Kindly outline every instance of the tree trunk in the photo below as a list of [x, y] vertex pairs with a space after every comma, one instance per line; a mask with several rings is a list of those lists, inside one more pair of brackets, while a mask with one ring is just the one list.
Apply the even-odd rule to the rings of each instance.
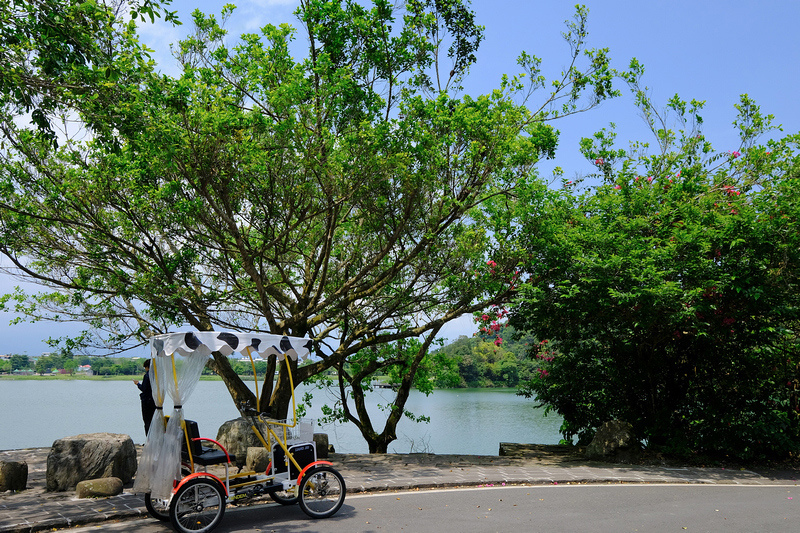
[[370, 453], [387, 453], [389, 444], [397, 439], [396, 428], [404, 413], [404, 408], [410, 393], [418, 367], [427, 353], [429, 348], [440, 328], [436, 327], [430, 332], [414, 358], [410, 363], [402, 379], [392, 406], [392, 410], [385, 423], [383, 431], [379, 434], [373, 429], [371, 420], [367, 411], [364, 392], [361, 386], [361, 378], [357, 377], [351, 382], [358, 420], [353, 420], [359, 428], [363, 437], [367, 441]]
[[[292, 404], [292, 389], [288, 374], [289, 368], [296, 377], [297, 362], [288, 358], [277, 363], [278, 371], [278, 378], [271, 396], [269, 405], [273, 418], [280, 419], [288, 419], [292, 417], [288, 412]], [[289, 363], [287, 368], [287, 359]]]
[[269, 409], [270, 414], [273, 412], [269, 408], [272, 394], [273, 394], [277, 356], [273, 355], [268, 358], [267, 365], [261, 391], [260, 400], [261, 405], [257, 408], [261, 411], [266, 411]]

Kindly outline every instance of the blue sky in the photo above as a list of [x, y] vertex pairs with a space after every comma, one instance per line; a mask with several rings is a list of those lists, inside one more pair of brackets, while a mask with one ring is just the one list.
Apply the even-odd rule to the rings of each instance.
[[[731, 126], [736, 114], [734, 107], [742, 93], [747, 93], [785, 130], [774, 137], [800, 132], [800, 105], [796, 102], [800, 80], [800, 43], [795, 34], [800, 15], [800, 3], [795, 0], [737, 0], [724, 2], [715, 0], [678, 0], [664, 1], [599, 0], [584, 2], [589, 9], [588, 46], [609, 49], [613, 66], [622, 70], [634, 56], [646, 67], [645, 81], [655, 102], [662, 105], [673, 95], [706, 101], [704, 133], [718, 151], [736, 150], [739, 140]], [[486, 37], [466, 85], [471, 94], [487, 93], [498, 86], [502, 75], [517, 73], [516, 57], [524, 50], [541, 58], [544, 73], [554, 77], [568, 62], [569, 50], [561, 37], [564, 21], [573, 15], [575, 1], [476, 0], [472, 3], [478, 22], [486, 27]], [[614, 121], [617, 126], [619, 148], [625, 148], [630, 140], [651, 140], [629, 94], [587, 113], [553, 123], [562, 134], [555, 161], [543, 163], [540, 174], [545, 178], [556, 164], [564, 169], [567, 178], [592, 172], [592, 166], [578, 153], [578, 141]], [[190, 13], [196, 6], [208, 13], [219, 13], [224, 1], [175, 0], [173, 4], [184, 24], [176, 28], [160, 23], [141, 27], [142, 40], [157, 51], [155, 57], [164, 72], [175, 72], [175, 61], [169, 56], [169, 45], [190, 32]], [[262, 24], [286, 22], [297, 25], [292, 12], [299, 3], [295, 0], [238, 0], [237, 9], [227, 25], [232, 38], [242, 32], [255, 32]], [[55, 324], [6, 326], [12, 316], [0, 314], [0, 353], [27, 353], [34, 356], [48, 349], [39, 339], [68, 334], [76, 328]], [[451, 338], [474, 331], [469, 317], [452, 324], [443, 334]], [[17, 282], [0, 278], [0, 292], [10, 291]]]

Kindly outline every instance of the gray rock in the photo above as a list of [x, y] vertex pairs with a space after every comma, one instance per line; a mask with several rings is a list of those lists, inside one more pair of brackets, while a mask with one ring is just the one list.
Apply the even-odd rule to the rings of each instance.
[[122, 434], [102, 433], [94, 433], [68, 437], [56, 440], [47, 458], [46, 483], [46, 491], [64, 491], [74, 489], [80, 481], [117, 476], [123, 483], [128, 483], [132, 480], [137, 468], [136, 449], [130, 436]]
[[588, 459], [597, 460], [614, 460], [620, 462], [631, 462], [636, 459], [641, 449], [640, 443], [636, 438], [631, 423], [615, 420], [604, 423], [597, 431], [592, 441], [586, 448], [585, 454]]
[[118, 495], [122, 493], [123, 489], [123, 484], [121, 479], [116, 477], [107, 477], [98, 479], [86, 480], [79, 482], [76, 487], [76, 494], [78, 498], [107, 497]]
[[255, 447], [263, 447], [263, 445], [253, 431], [249, 421], [244, 417], [224, 422], [218, 431], [216, 440], [224, 447], [226, 448], [229, 454], [234, 454], [237, 466], [241, 467], [246, 464], [248, 448]]
[[313, 433], [313, 440], [316, 444], [317, 456], [318, 459], [327, 459], [329, 454], [329, 444], [328, 435], [324, 433]]
[[11, 491], [21, 491], [26, 489], [28, 474], [28, 466], [26, 462], [8, 461], [0, 461], [0, 492]]
[[250, 447], [247, 449], [246, 462], [246, 470], [256, 472], [265, 472], [269, 463], [269, 455], [267, 449], [263, 447]]

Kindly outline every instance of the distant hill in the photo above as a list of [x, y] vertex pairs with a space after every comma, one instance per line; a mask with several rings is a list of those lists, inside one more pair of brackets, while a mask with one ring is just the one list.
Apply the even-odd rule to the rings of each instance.
[[503, 341], [500, 345], [495, 344], [496, 337], [480, 333], [470, 337], [462, 336], [432, 353], [437, 354], [439, 363], [435, 374], [436, 386], [442, 388], [469, 387], [514, 387], [532, 378], [538, 366], [537, 362], [527, 357], [529, 345], [537, 342], [531, 334], [514, 341], [516, 333], [511, 326], [505, 326], [501, 334]]

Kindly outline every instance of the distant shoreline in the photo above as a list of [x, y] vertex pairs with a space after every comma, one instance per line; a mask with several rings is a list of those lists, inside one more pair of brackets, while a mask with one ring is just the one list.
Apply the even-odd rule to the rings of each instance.
[[[140, 380], [143, 375], [111, 375], [107, 376], [93, 375], [92, 376], [86, 375], [40, 375], [36, 374], [32, 375], [6, 375], [0, 375], [0, 381], [123, 381]], [[210, 376], [201, 376], [200, 381], [221, 381], [221, 377], [208, 375]]]

